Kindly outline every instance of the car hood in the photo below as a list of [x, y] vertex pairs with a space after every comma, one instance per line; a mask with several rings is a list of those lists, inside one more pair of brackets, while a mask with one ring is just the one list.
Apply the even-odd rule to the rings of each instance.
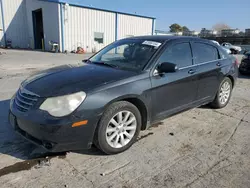
[[75, 65], [65, 65], [57, 67], [52, 68], [38, 73], [30, 77], [20, 84], [26, 89], [42, 97], [48, 97], [64, 95], [73, 93], [81, 91], [88, 92], [91, 90], [103, 85], [133, 76], [137, 73], [136, 72], [128, 71], [112, 68], [106, 67], [101, 65], [87, 64], [81, 64]]
[[233, 46], [235, 45], [231, 46], [238, 49], [242, 49], [241, 48], [240, 46]]
[[239, 46], [232, 45], [228, 46], [221, 46], [228, 49], [235, 49], [239, 51], [241, 51], [243, 49]]

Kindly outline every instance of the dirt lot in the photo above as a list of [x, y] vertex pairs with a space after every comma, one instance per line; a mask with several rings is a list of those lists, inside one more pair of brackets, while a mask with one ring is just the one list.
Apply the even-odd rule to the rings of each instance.
[[207, 187], [211, 188], [226, 187], [242, 187], [249, 188], [250, 182], [250, 77], [240, 77], [234, 90], [232, 99], [229, 105], [221, 110], [213, 110], [206, 107], [200, 107], [172, 117], [154, 126], [149, 130], [141, 132], [140, 136], [132, 148], [121, 154], [113, 156], [105, 156], [94, 148], [88, 151], [83, 151], [60, 153], [48, 157], [42, 149], [36, 147], [15, 134], [7, 121], [7, 117], [10, 98], [19, 86], [20, 82], [30, 74], [42, 69], [61, 64], [70, 63], [76, 63], [85, 58], [83, 55], [70, 55], [20, 51], [6, 51], [6, 54], [0, 55], [0, 186], [5, 188], [12, 187], [44, 188], [67, 187], [71, 188], [86, 187], [119, 187], [123, 188], [138, 187]]

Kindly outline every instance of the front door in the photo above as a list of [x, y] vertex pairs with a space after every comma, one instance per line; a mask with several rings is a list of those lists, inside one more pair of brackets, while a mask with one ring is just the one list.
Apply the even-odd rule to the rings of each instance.
[[197, 80], [196, 67], [193, 63], [191, 48], [189, 41], [179, 43], [174, 43], [165, 49], [165, 50], [157, 61], [157, 65], [158, 64], [165, 62], [173, 63], [177, 65], [179, 69], [177, 72], [171, 73], [167, 73], [163, 75], [152, 75], [151, 79], [152, 85], [152, 120], [156, 121], [189, 107], [193, 104], [196, 98], [197, 90]]

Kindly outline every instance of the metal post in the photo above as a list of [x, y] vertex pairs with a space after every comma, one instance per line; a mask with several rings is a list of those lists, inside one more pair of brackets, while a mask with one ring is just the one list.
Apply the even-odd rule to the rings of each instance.
[[5, 48], [7, 44], [6, 34], [5, 27], [5, 21], [4, 23], [5, 19], [4, 21], [4, 15], [3, 4], [2, 0], [0, 0], [1, 11], [2, 19], [2, 25], [3, 29], [4, 41], [5, 45], [4, 43]]
[[63, 7], [63, 3], [60, 3], [60, 10], [61, 24], [61, 44], [62, 52], [64, 52], [65, 51], [64, 46], [64, 14]]
[[154, 35], [155, 29], [155, 19], [153, 19], [152, 22], [152, 35]]
[[[118, 39], [118, 13], [115, 13], [115, 41], [119, 40]], [[115, 54], [117, 54], [117, 48], [115, 48]]]
[[119, 40], [118, 39], [118, 13], [115, 13], [115, 41]]

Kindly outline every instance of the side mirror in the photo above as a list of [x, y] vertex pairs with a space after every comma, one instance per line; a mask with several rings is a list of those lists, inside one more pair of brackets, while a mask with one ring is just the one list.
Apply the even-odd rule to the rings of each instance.
[[161, 63], [158, 67], [158, 69], [157, 69], [160, 74], [163, 73], [172, 73], [178, 71], [178, 68], [176, 64], [167, 62], [165, 62]]

